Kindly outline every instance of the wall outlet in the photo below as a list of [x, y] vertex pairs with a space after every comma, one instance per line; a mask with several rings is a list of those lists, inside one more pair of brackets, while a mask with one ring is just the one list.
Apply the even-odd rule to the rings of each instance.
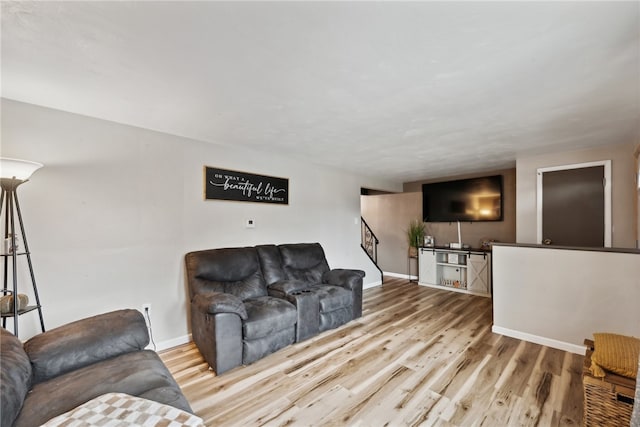
[[147, 327], [149, 327], [149, 320], [151, 317], [151, 303], [145, 303], [143, 304], [142, 305], [142, 313], [145, 319], [145, 323], [147, 324]]

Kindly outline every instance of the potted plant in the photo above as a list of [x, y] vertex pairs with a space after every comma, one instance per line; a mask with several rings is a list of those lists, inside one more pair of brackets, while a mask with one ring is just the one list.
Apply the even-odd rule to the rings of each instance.
[[418, 252], [417, 248], [421, 246], [424, 240], [425, 232], [425, 223], [419, 220], [415, 219], [410, 222], [409, 227], [407, 230], [407, 235], [409, 246], [409, 257], [417, 257]]

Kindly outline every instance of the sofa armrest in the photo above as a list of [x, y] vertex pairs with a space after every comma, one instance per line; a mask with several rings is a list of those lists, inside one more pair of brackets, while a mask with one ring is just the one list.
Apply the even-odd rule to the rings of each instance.
[[362, 270], [342, 269], [333, 269], [333, 270], [326, 272], [323, 277], [323, 283], [343, 287], [353, 291], [355, 289], [362, 286], [362, 280], [366, 274]]
[[31, 388], [32, 368], [28, 357], [23, 348], [21, 341], [15, 336], [3, 328], [0, 328], [0, 400], [1, 404], [0, 417], [0, 426], [12, 426], [14, 422], [21, 410], [25, 398]]
[[144, 349], [149, 342], [148, 330], [143, 315], [137, 310], [126, 309], [111, 312], [79, 320], [48, 331], [35, 336], [24, 344], [24, 349], [32, 364], [34, 384], [44, 381], [82, 367], [123, 354]]
[[278, 296], [282, 297], [308, 288], [312, 285], [307, 282], [299, 280], [281, 280], [268, 285], [268, 290], [270, 295]]
[[248, 317], [245, 306], [241, 299], [233, 295], [219, 292], [210, 292], [212, 293], [199, 294], [194, 297], [192, 303], [192, 309], [205, 313], [213, 314], [228, 313], [237, 314], [243, 320], [247, 320]]

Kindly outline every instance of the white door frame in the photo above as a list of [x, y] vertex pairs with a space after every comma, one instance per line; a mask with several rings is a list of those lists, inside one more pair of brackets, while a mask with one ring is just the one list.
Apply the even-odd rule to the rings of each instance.
[[604, 191], [604, 247], [611, 247], [612, 232], [611, 215], [611, 160], [604, 160], [584, 163], [564, 165], [542, 168], [537, 168], [537, 243], [542, 245], [542, 199], [543, 201], [542, 179], [543, 173], [562, 170], [566, 170], [600, 166], [604, 166], [604, 176], [605, 180]]

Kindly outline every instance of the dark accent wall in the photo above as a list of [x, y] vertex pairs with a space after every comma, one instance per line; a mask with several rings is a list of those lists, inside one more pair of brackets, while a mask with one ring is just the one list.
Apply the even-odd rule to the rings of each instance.
[[[422, 184], [426, 183], [493, 175], [503, 175], [503, 197], [504, 221], [494, 222], [461, 223], [462, 242], [477, 247], [482, 239], [492, 239], [506, 243], [515, 243], [516, 233], [516, 176], [515, 169], [507, 169], [476, 174], [460, 175], [438, 179], [409, 182], [403, 185], [403, 193], [380, 195], [362, 195], [361, 200], [361, 212], [363, 217], [372, 228], [380, 240], [378, 251], [378, 262], [383, 271], [392, 273], [417, 275], [415, 260], [407, 264], [408, 247], [406, 232], [410, 220], [422, 218]], [[457, 242], [457, 223], [426, 223], [427, 234], [435, 236], [437, 245], [442, 245], [452, 242]]]
[[[493, 175], [503, 175], [503, 206], [504, 212], [503, 221], [489, 222], [461, 222], [461, 233], [463, 243], [478, 247], [482, 239], [491, 239], [502, 242], [511, 243], [516, 242], [516, 168], [472, 174], [450, 176], [442, 178], [409, 182], [403, 184], [403, 192], [422, 192], [422, 184], [445, 181], [472, 178]], [[427, 234], [435, 236], [437, 246], [458, 241], [456, 223], [427, 223]]]

